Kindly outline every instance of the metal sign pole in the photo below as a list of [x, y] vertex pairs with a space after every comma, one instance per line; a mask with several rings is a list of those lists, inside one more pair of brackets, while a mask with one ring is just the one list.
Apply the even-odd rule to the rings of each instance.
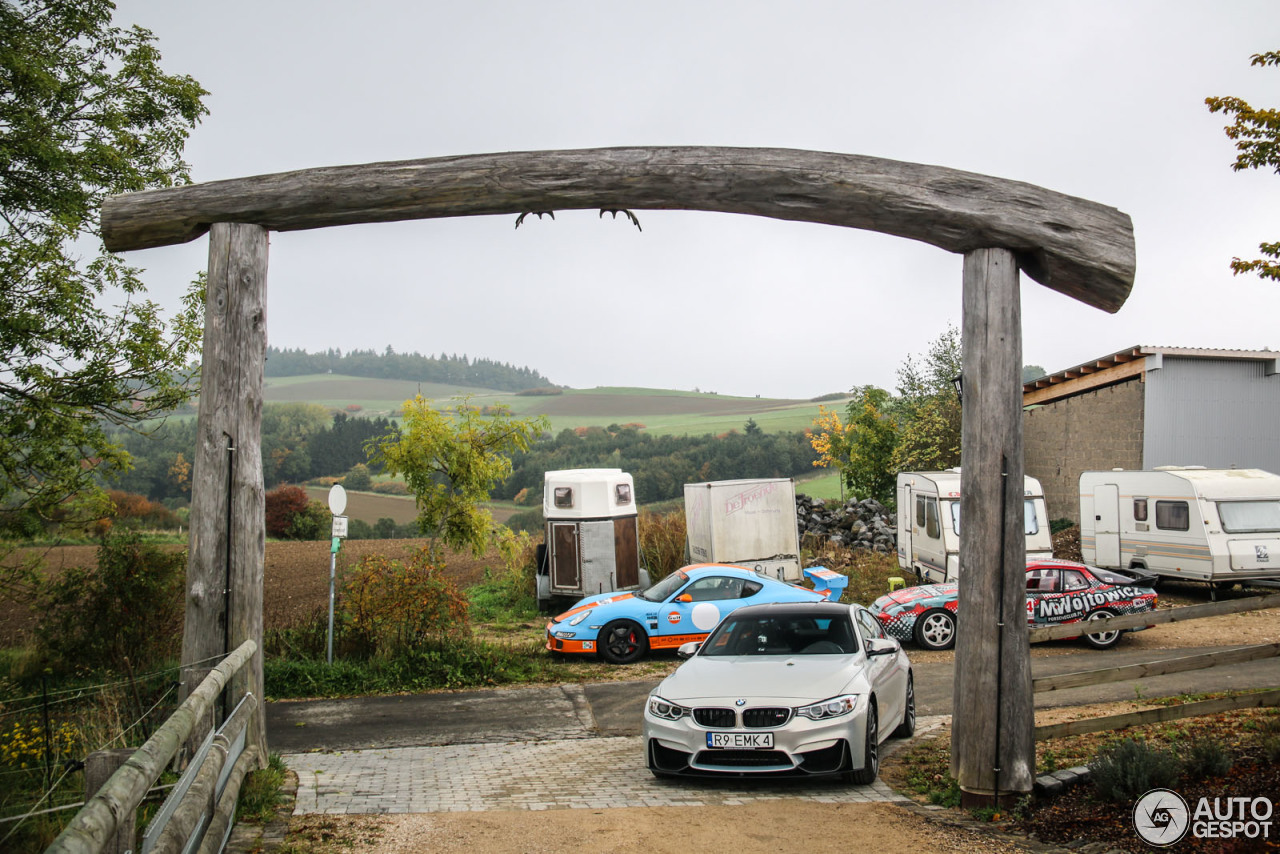
[[329, 492], [328, 503], [333, 515], [329, 585], [329, 597], [327, 647], [327, 663], [331, 666], [333, 659], [333, 638], [336, 566], [336, 556], [340, 548], [341, 540], [347, 533], [347, 518], [342, 515], [347, 503], [345, 490], [341, 485], [334, 484]]

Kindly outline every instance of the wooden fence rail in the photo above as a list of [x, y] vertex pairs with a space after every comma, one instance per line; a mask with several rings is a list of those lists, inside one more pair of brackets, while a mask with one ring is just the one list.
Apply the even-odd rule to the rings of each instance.
[[1241, 709], [1280, 705], [1280, 689], [1265, 691], [1149, 709], [1127, 713], [1072, 721], [1035, 727], [1034, 736], [1036, 741], [1068, 736], [1120, 729], [1127, 727], [1168, 721]]
[[1033, 679], [1033, 693], [1037, 693], [1191, 671], [1217, 666], [1247, 662], [1280, 655], [1280, 643], [1272, 643], [1167, 659], [1150, 662], [1040, 677]]
[[207, 713], [231, 677], [248, 663], [258, 650], [254, 640], [247, 640], [214, 669], [145, 744], [111, 776], [99, 791], [89, 800], [48, 848], [45, 854], [98, 854], [115, 833], [118, 822], [135, 811], [148, 790], [160, 775], [195, 726]]
[[[1280, 594], [1270, 594], [1265, 596], [1244, 598], [1120, 616], [1089, 621], [1087, 633], [1094, 634], [1109, 630], [1158, 625], [1221, 615], [1280, 607]], [[1036, 642], [1081, 636], [1084, 623], [1075, 622], [1030, 629], [1029, 642]]]

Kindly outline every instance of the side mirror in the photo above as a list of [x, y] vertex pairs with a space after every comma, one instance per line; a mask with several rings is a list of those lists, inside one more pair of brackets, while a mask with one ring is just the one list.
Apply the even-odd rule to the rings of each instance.
[[693, 601], [691, 594], [685, 593], [677, 597], [676, 601], [683, 603], [689, 603]]
[[866, 641], [866, 653], [868, 657], [872, 657], [895, 654], [902, 648], [897, 640], [890, 638], [874, 638]]
[[677, 657], [687, 660], [696, 654], [701, 646], [701, 642], [688, 642], [677, 648]]

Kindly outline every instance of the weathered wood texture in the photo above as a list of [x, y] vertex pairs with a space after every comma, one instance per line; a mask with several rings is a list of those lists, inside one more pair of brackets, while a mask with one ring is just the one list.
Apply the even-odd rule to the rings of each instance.
[[1060, 737], [1121, 729], [1127, 727], [1220, 713], [1239, 709], [1264, 707], [1280, 705], [1280, 689], [1162, 707], [1109, 716], [1077, 720], [1035, 727], [1034, 740], [1039, 741]]
[[[1280, 593], [1262, 596], [1242, 598], [1135, 614], [1129, 614], [1108, 618], [1100, 618], [1089, 623], [1089, 634], [1114, 628], [1118, 629], [1158, 625], [1229, 614], [1280, 607]], [[1068, 623], [1031, 629], [1029, 633], [1029, 642], [1035, 642], [1076, 637], [1082, 635], [1082, 625], [1078, 623]]]
[[[91, 752], [85, 759], [85, 801], [92, 799], [122, 765], [132, 757], [134, 750], [127, 748], [116, 748]], [[117, 825], [114, 835], [107, 839], [100, 850], [101, 854], [126, 854], [134, 849], [136, 833], [136, 811], [123, 815], [117, 816]]]
[[[959, 601], [954, 679], [954, 705], [951, 764], [964, 796], [978, 800], [1031, 791], [1034, 778], [1033, 706], [1030, 660], [1025, 617], [1025, 559], [1022, 425], [1020, 392], [1021, 348], [1019, 273], [1011, 251], [985, 248], [965, 255], [963, 279], [963, 397], [961, 518]], [[1003, 610], [1003, 629], [998, 625]]]
[[358, 223], [570, 209], [699, 210], [755, 215], [872, 230], [922, 241], [959, 254], [990, 246], [1010, 249], [1032, 280], [1112, 313], [1125, 303], [1136, 271], [1131, 218], [1116, 209], [1024, 183], [940, 167], [846, 154], [783, 149], [706, 147], [634, 147], [620, 148], [486, 154], [311, 169], [141, 192], [106, 199], [100, 227], [108, 250], [126, 251], [190, 241], [218, 222], [253, 223], [272, 230], [285, 231]]
[[[218, 223], [211, 230], [196, 456], [193, 465], [186, 610], [183, 648], [184, 684], [192, 684], [207, 664], [249, 638], [261, 644], [263, 575], [265, 550], [265, 506], [260, 437], [266, 340], [266, 287], [268, 230], [256, 225]], [[260, 653], [231, 685], [231, 695], [237, 699], [247, 693], [263, 696], [262, 658]], [[249, 729], [248, 743], [266, 757], [265, 720], [259, 711]], [[190, 756], [213, 725], [212, 715], [188, 739], [186, 755]]]
[[1225, 650], [1142, 663], [1041, 677], [1033, 679], [1033, 691], [1037, 693], [1122, 681], [1126, 681], [1246, 662], [1280, 656], [1280, 643], [1272, 643]]
[[46, 850], [46, 854], [73, 852], [77, 854], [97, 854], [115, 833], [122, 819], [133, 814], [149, 789], [158, 778], [192, 730], [203, 718], [229, 680], [257, 656], [260, 647], [252, 641], [246, 641], [209, 673], [147, 742], [130, 757], [85, 804]]

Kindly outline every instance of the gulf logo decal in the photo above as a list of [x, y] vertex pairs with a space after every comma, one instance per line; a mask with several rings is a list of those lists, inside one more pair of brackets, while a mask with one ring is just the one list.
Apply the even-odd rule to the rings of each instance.
[[681, 621], [681, 616], [680, 612], [676, 611], [671, 611], [667, 616], [669, 623], [673, 624], [677, 624]]

